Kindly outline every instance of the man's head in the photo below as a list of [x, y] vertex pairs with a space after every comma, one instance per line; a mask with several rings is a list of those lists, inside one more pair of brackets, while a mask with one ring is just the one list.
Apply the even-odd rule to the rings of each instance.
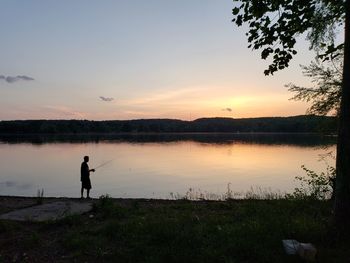
[[89, 162], [89, 156], [84, 156], [84, 160], [85, 162]]

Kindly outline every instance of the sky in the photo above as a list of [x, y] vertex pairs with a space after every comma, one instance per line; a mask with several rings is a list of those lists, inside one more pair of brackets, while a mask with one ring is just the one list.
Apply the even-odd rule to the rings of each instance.
[[260, 52], [247, 49], [246, 27], [238, 28], [231, 22], [234, 3], [230, 0], [110, 0], [97, 1], [83, 0], [46, 0], [1, 0], [0, 30], [1, 38], [0, 49], [0, 120], [37, 119], [77, 119], [104, 120], [152, 118], [171, 118], [189, 120], [204, 117], [230, 117], [235, 118], [300, 115], [306, 113], [307, 103], [288, 100], [293, 96], [284, 85], [292, 82], [299, 85], [310, 86], [310, 80], [303, 76], [299, 64], [307, 65], [315, 56], [302, 35], [297, 44], [298, 54], [287, 69], [267, 77], [262, 73], [268, 66], [268, 61], [261, 60]]

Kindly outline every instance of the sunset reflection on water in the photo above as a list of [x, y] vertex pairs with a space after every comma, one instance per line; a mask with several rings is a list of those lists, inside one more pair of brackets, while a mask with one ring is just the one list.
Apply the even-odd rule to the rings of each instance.
[[[331, 145], [326, 148], [317, 145], [309, 146], [303, 146], [287, 144], [262, 144], [250, 142], [236, 141], [221, 143], [208, 143], [189, 140], [183, 141], [179, 140], [170, 142], [142, 142], [108, 141], [77, 143], [68, 143], [64, 142], [36, 144], [26, 143], [0, 143], [0, 162], [1, 168], [0, 195], [35, 196], [38, 189], [44, 189], [44, 196], [59, 196], [78, 197], [80, 189], [80, 164], [84, 155], [90, 155], [90, 169], [110, 160], [114, 160], [99, 168], [91, 175], [92, 185], [92, 196], [96, 197], [107, 193], [114, 197], [149, 198], [169, 198], [171, 193], [177, 193], [183, 195], [189, 188], [198, 189], [203, 192], [219, 194], [226, 192], [228, 183], [233, 192], [243, 192], [253, 187], [269, 188], [273, 191], [291, 192], [295, 186], [294, 177], [305, 174], [300, 167], [304, 165], [310, 169], [317, 171], [325, 171], [326, 164], [319, 160], [319, 155], [335, 150], [335, 144]], [[334, 159], [328, 158], [329, 165], [334, 165]]]

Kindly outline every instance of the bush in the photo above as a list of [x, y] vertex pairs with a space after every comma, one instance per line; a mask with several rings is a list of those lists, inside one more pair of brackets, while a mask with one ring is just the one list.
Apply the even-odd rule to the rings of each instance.
[[322, 172], [319, 174], [314, 171], [309, 169], [302, 165], [301, 168], [306, 172], [306, 176], [296, 176], [295, 179], [300, 182], [300, 187], [296, 187], [293, 192], [292, 197], [297, 198], [308, 198], [320, 200], [331, 199], [333, 192], [336, 172], [335, 167], [327, 166], [326, 172]]

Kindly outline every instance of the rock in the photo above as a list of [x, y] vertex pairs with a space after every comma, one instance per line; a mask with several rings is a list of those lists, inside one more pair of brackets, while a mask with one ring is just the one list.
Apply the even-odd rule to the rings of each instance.
[[87, 202], [81, 203], [83, 202], [65, 201], [59, 201], [30, 207], [13, 211], [5, 214], [0, 215], [0, 219], [12, 220], [21, 221], [39, 221], [56, 220], [61, 219], [67, 216], [77, 214], [81, 214], [90, 211], [92, 208], [92, 202]]

